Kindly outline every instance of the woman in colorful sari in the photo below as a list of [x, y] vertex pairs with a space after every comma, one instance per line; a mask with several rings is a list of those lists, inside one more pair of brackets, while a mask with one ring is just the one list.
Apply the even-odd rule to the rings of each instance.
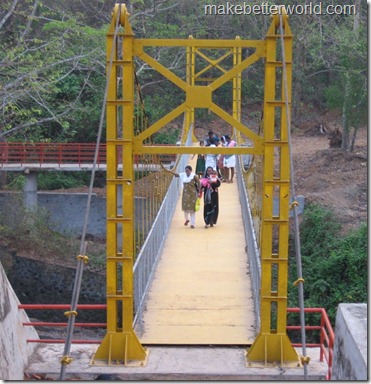
[[200, 190], [200, 181], [198, 177], [192, 171], [192, 166], [186, 165], [184, 173], [178, 173], [171, 171], [170, 172], [174, 174], [175, 177], [179, 177], [183, 184], [182, 203], [182, 209], [184, 212], [185, 221], [184, 224], [187, 227], [190, 222], [190, 228], [193, 229], [195, 228], [195, 209], [196, 201], [199, 196]]
[[206, 170], [204, 177], [201, 180], [201, 188], [204, 193], [204, 212], [203, 212], [205, 224], [205, 228], [212, 227], [217, 223], [219, 208], [218, 186], [219, 188], [221, 184], [216, 171], [210, 166]]

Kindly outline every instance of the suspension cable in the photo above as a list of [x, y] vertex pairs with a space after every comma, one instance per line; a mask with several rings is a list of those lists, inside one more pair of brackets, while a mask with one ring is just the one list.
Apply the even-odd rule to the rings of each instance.
[[294, 284], [298, 285], [299, 297], [300, 317], [301, 329], [302, 347], [303, 355], [301, 359], [304, 369], [304, 379], [308, 380], [308, 369], [307, 364], [309, 363], [309, 359], [306, 355], [306, 344], [305, 323], [304, 300], [304, 280], [302, 276], [301, 251], [299, 226], [298, 209], [298, 204], [296, 200], [296, 196], [292, 156], [291, 133], [291, 120], [289, 112], [288, 95], [287, 77], [284, 40], [283, 33], [282, 7], [279, 13], [280, 27], [280, 34], [282, 54], [283, 76], [285, 100], [287, 127], [290, 163], [290, 183], [291, 193], [293, 197], [293, 201], [292, 206], [294, 214], [294, 231], [295, 245], [297, 269], [298, 278]]
[[89, 217], [94, 182], [98, 156], [99, 152], [99, 147], [102, 134], [106, 103], [113, 60], [115, 49], [115, 45], [120, 17], [121, 8], [119, 5], [113, 39], [114, 43], [111, 51], [103, 102], [97, 137], [92, 170], [84, 219], [82, 232], [79, 251], [79, 255], [77, 257], [77, 265], [70, 311], [65, 312], [65, 314], [68, 318], [67, 333], [63, 355], [61, 362], [60, 380], [64, 380], [66, 365], [71, 363], [73, 359], [68, 356], [70, 352], [74, 325], [77, 314], [77, 306], [80, 292], [84, 262], [86, 264], [89, 258], [85, 255], [86, 251], [86, 243], [85, 241]]

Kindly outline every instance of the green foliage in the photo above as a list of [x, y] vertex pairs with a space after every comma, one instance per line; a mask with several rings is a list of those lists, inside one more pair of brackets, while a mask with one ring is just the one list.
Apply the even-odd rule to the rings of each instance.
[[[361, 224], [359, 228], [345, 236], [340, 235], [340, 226], [335, 216], [332, 212], [317, 205], [310, 204], [305, 210], [300, 228], [302, 263], [303, 276], [304, 280], [305, 307], [321, 307], [326, 309], [332, 323], [334, 324], [337, 308], [340, 303], [360, 303], [367, 301], [367, 224]], [[291, 238], [289, 273], [291, 283], [297, 279], [295, 254], [292, 239]], [[289, 306], [298, 306], [297, 300], [297, 288], [289, 285]]]
[[144, 103], [145, 112], [148, 118], [148, 125], [152, 124], [157, 121], [163, 117], [172, 110], [176, 108], [182, 102], [181, 98], [182, 94], [181, 92], [173, 93], [169, 91], [172, 87], [167, 84], [163, 84], [161, 88], [158, 93], [147, 95], [145, 96]]
[[90, 176], [88, 172], [62, 172], [56, 171], [54, 172], [43, 172], [38, 174], [38, 189], [43, 190], [65, 189], [85, 186], [89, 184]]
[[17, 210], [12, 209], [14, 214], [10, 220], [0, 216], [1, 230], [2, 239], [7, 242], [10, 246], [16, 246], [17, 252], [28, 251], [37, 252], [38, 256], [47, 260], [50, 256], [61, 258], [66, 257], [69, 253], [71, 256], [77, 253], [76, 244], [70, 239], [66, 239], [66, 237], [50, 229], [49, 228], [49, 214], [43, 209], [38, 209], [37, 212], [32, 212], [19, 206]]
[[24, 175], [18, 175], [15, 173], [14, 173], [7, 176], [8, 180], [8, 182], [5, 188], [5, 189], [12, 190], [20, 191], [23, 190], [25, 182], [25, 178], [26, 179]]
[[154, 135], [153, 139], [153, 143], [158, 144], [170, 144], [175, 145], [176, 143], [179, 138], [179, 134], [180, 130], [176, 128], [166, 128], [168, 129], [163, 129]]
[[[13, 141], [42, 141], [49, 138], [56, 142], [77, 139], [93, 140], [101, 108], [101, 103], [90, 104], [94, 101], [99, 102], [103, 99], [105, 76], [104, 61], [105, 30], [95, 27], [91, 27], [86, 24], [84, 14], [71, 9], [69, 2], [60, 7], [58, 3], [45, 7], [40, 3], [33, 10], [31, 2], [27, 2], [18, 12], [10, 13], [10, 18], [0, 33], [3, 48], [0, 52], [0, 61], [2, 65], [2, 75], [0, 81], [0, 97], [3, 106], [0, 134], [6, 137], [12, 136]], [[77, 133], [82, 129], [86, 132], [79, 137]]]
[[317, 257], [329, 252], [332, 247], [340, 228], [340, 224], [336, 220], [334, 215], [331, 211], [324, 209], [318, 205], [310, 205], [306, 208], [300, 228], [300, 235], [302, 243], [301, 250], [302, 255], [305, 256]]
[[[112, 4], [98, 0], [91, 2], [87, 8], [82, 1], [67, 0], [62, 2], [37, 3], [36, 9], [33, 2], [26, 2], [5, 21], [0, 30], [2, 75], [0, 79], [0, 97], [3, 107], [0, 119], [0, 134], [12, 141], [35, 141], [94, 142], [100, 121], [106, 76], [106, 31], [111, 18]], [[293, 110], [299, 113], [303, 104], [323, 108], [338, 108], [343, 109], [347, 127], [357, 127], [367, 120], [367, 4], [362, 1], [358, 15], [290, 15], [289, 22], [294, 37], [293, 68]], [[148, 0], [129, 1], [130, 22], [137, 38], [162, 38], [175, 39], [193, 37], [199, 39], [235, 39], [237, 35], [242, 39], [256, 40], [264, 38], [270, 24], [270, 18], [266, 15], [249, 15], [243, 18], [232, 15], [205, 15], [204, 5], [216, 3], [211, 0], [200, 2], [170, 0], [159, 2]], [[138, 58], [136, 62], [137, 76], [141, 85], [150, 124], [158, 120], [184, 101], [184, 92]], [[242, 73], [242, 102], [245, 106], [250, 102], [261, 102], [264, 94], [264, 61], [259, 60]], [[184, 48], [172, 47], [152, 47], [145, 50], [155, 59], [185, 81], [186, 54]], [[232, 104], [230, 84], [227, 83], [213, 92], [213, 101], [228, 111]], [[0, 14], [5, 15], [11, 8], [12, 0], [4, 0], [0, 5]], [[196, 110], [196, 115], [201, 124], [209, 119], [209, 115]], [[215, 66], [203, 75], [220, 75], [219, 69]], [[196, 54], [197, 72], [206, 61]], [[226, 52], [216, 50], [209, 53], [214, 60]], [[253, 54], [254, 48], [242, 50], [243, 59]], [[333, 4], [333, 0], [323, 0], [322, 7]], [[229, 57], [219, 64], [231, 66]], [[283, 0], [281, 4], [292, 5], [292, 0]], [[352, 5], [354, 1], [346, 0], [341, 4]]]
[[[40, 172], [37, 177], [38, 187], [39, 190], [48, 190], [63, 189], [76, 188], [90, 185], [90, 178], [91, 176], [90, 172], [70, 172], [52, 171], [50, 172]], [[6, 189], [11, 190], [15, 190], [22, 191], [25, 183], [25, 175], [18, 175], [14, 173], [9, 173], [7, 178], [8, 178]], [[97, 177], [94, 183], [94, 187], [100, 187], [104, 186], [105, 181], [101, 178]]]

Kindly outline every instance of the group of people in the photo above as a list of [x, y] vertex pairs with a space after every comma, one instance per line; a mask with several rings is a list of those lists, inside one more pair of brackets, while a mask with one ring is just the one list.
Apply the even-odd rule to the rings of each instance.
[[[233, 183], [233, 180], [235, 172], [236, 159], [235, 155], [231, 154], [226, 155], [222, 154], [207, 154], [205, 155], [201, 154], [197, 156], [196, 169], [196, 174], [200, 176], [204, 175], [207, 168], [211, 167], [217, 172], [218, 176], [222, 182]], [[238, 144], [233, 140], [231, 139], [229, 135], [224, 135], [219, 138], [213, 131], [209, 131], [207, 137], [202, 141], [200, 141], [200, 146], [213, 147], [217, 147], [221, 145], [225, 147], [234, 147]]]
[[180, 178], [183, 184], [182, 205], [182, 211], [184, 212], [185, 226], [190, 225], [191, 230], [195, 228], [195, 224], [196, 202], [198, 198], [204, 197], [204, 210], [203, 214], [205, 223], [205, 228], [212, 227], [217, 223], [219, 208], [218, 188], [221, 183], [217, 173], [211, 166], [207, 167], [204, 176], [200, 179], [196, 174], [192, 172], [192, 166], [186, 165], [184, 173], [178, 173], [171, 171], [175, 176]]
[[[235, 155], [226, 155], [208, 154], [206, 155], [198, 155], [196, 166], [196, 171], [192, 173], [192, 166], [186, 165], [184, 173], [180, 173], [172, 172], [175, 176], [180, 178], [183, 184], [182, 205], [182, 211], [184, 212], [185, 226], [190, 225], [191, 230], [195, 228], [196, 201], [203, 196], [204, 205], [203, 214], [205, 224], [205, 228], [213, 227], [217, 222], [219, 211], [219, 198], [218, 189], [223, 181], [233, 183], [235, 163], [236, 162]], [[236, 142], [232, 140], [228, 135], [223, 135], [220, 140], [213, 131], [209, 131], [208, 136], [204, 141], [200, 141], [201, 146], [217, 147], [221, 142], [223, 146], [230, 147], [236, 146]]]

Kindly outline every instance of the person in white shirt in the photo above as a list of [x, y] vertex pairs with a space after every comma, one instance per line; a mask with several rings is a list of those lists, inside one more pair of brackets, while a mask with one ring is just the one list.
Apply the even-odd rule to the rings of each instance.
[[[224, 161], [225, 177], [227, 181], [227, 183], [233, 183], [233, 179], [235, 172], [236, 160], [236, 156], [227, 154], [225, 155], [224, 156]], [[237, 145], [238, 144], [227, 135], [225, 135], [225, 139], [227, 143], [226, 147], [236, 147]]]
[[[210, 167], [215, 170], [217, 169], [217, 162], [218, 154], [206, 154], [205, 157], [205, 168], [206, 170], [209, 166]], [[212, 141], [210, 145], [206, 145], [206, 147], [213, 148], [217, 147], [216, 146], [214, 142]]]

